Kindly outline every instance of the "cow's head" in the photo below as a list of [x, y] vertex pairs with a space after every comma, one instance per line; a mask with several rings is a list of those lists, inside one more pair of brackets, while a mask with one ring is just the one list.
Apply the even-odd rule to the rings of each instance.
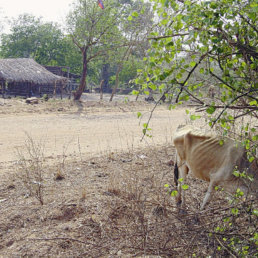
[[239, 187], [245, 194], [245, 195], [249, 194], [253, 194], [258, 195], [258, 159], [256, 159], [250, 163], [245, 157], [244, 165], [242, 162], [241, 167], [239, 170]]

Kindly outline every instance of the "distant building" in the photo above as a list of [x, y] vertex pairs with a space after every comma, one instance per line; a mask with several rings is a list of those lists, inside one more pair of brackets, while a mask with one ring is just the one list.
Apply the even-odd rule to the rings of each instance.
[[64, 77], [68, 79], [68, 83], [66, 87], [66, 92], [69, 93], [74, 90], [76, 90], [79, 84], [78, 81], [80, 80], [81, 76], [70, 72], [70, 67], [64, 66], [44, 66], [47, 70], [59, 76]]
[[6, 59], [0, 59], [0, 94], [4, 97], [5, 95], [30, 97], [33, 96], [42, 96], [43, 94], [47, 94], [51, 96], [57, 94], [63, 94], [66, 87], [68, 83], [68, 79], [64, 77], [56, 75], [49, 71], [44, 67], [39, 64], [31, 58], [10, 58]]

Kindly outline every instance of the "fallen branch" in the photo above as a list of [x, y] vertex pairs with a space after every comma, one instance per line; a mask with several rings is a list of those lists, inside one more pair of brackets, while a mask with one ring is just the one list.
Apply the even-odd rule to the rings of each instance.
[[92, 243], [87, 242], [72, 238], [64, 237], [55, 237], [53, 238], [30, 238], [27, 240], [38, 241], [54, 241], [58, 240], [69, 241], [81, 243], [87, 245], [93, 245], [98, 246]]

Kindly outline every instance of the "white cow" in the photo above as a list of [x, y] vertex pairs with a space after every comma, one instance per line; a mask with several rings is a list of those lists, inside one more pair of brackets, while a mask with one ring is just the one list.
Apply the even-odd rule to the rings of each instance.
[[[201, 132], [201, 131], [190, 126], [185, 126], [178, 129], [173, 138], [173, 142], [176, 148], [176, 163], [174, 172], [175, 174], [175, 181], [178, 186], [177, 204], [179, 205], [184, 202], [184, 190], [182, 195], [181, 182], [178, 183], [178, 178], [182, 178], [185, 179], [189, 171], [190, 170], [193, 175], [198, 178], [210, 182], [209, 186], [200, 209], [202, 210], [211, 198], [215, 186], [220, 185], [226, 190], [233, 192], [238, 188], [246, 194], [249, 189], [248, 180], [234, 176], [232, 172], [237, 165], [239, 172], [249, 168], [249, 172], [257, 179], [257, 172], [250, 164], [246, 158], [245, 148], [234, 140], [229, 138], [223, 138], [223, 144], [220, 143], [220, 138], [214, 134], [210, 133], [208, 134]], [[255, 180], [255, 186], [257, 186], [257, 180]]]

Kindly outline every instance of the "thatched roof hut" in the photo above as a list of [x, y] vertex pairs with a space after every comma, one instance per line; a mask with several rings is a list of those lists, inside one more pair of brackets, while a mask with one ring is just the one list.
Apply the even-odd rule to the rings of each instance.
[[54, 91], [58, 87], [63, 87], [67, 82], [67, 78], [56, 75], [52, 73], [32, 59], [30, 58], [11, 58], [7, 59], [0, 59], [0, 83], [2, 90], [2, 94], [5, 87], [12, 93], [16, 95], [30, 95], [30, 92], [37, 94], [46, 93], [50, 93]]
[[32, 59], [30, 58], [11, 58], [7, 59], [0, 59], [0, 80], [4, 80], [10, 82], [28, 82], [36, 84], [49, 84], [54, 83], [58, 81], [62, 81], [66, 80], [66, 78], [58, 76], [50, 72], [45, 68]]

